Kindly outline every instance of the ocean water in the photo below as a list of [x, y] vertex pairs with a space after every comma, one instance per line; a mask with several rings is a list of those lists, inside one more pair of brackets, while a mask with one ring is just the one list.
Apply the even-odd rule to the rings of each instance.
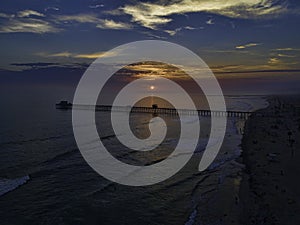
[[[220, 219], [225, 213], [235, 216], [235, 206], [226, 207], [236, 196], [239, 185], [239, 172], [243, 166], [237, 162], [240, 152], [241, 128], [243, 121], [233, 118], [229, 119], [224, 143], [218, 157], [208, 169], [201, 173], [197, 170], [198, 164], [206, 142], [209, 129], [201, 130], [200, 141], [193, 157], [179, 173], [164, 182], [155, 185], [144, 187], [131, 187], [117, 184], [103, 178], [90, 168], [84, 160], [77, 147], [73, 135], [71, 120], [71, 111], [56, 110], [54, 106], [55, 101], [59, 101], [63, 95], [58, 90], [54, 95], [40, 96], [24, 91], [24, 99], [20, 96], [9, 96], [1, 101], [4, 106], [1, 113], [0, 142], [0, 220], [1, 224], [113, 224], [222, 224]], [[118, 158], [130, 162], [147, 163], [161, 160], [168, 156], [176, 144], [176, 138], [178, 134], [178, 118], [164, 116], [170, 130], [164, 143], [155, 153], [146, 155], [138, 154], [131, 156], [120, 151], [115, 142], [113, 134], [108, 129], [100, 135], [105, 143], [112, 148], [112, 154]], [[267, 106], [266, 98], [259, 96], [226, 96], [228, 110], [250, 111]], [[135, 123], [134, 128], [140, 137], [147, 136], [148, 128], [147, 121], [153, 116], [146, 114], [136, 114], [131, 117]], [[96, 112], [96, 120], [103, 127], [107, 121], [108, 113]], [[201, 118], [201, 126], [208, 127], [210, 123], [209, 118]]]

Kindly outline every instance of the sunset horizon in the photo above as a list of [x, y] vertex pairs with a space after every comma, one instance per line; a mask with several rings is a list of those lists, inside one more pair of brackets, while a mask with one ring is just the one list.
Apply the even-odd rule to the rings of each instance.
[[2, 0], [0, 10], [0, 220], [0, 225], [97, 225], [290, 225], [300, 225], [300, 184], [298, 177], [300, 170], [300, 4], [299, 0], [132, 0], [125, 1], [93, 0], [26, 0]]

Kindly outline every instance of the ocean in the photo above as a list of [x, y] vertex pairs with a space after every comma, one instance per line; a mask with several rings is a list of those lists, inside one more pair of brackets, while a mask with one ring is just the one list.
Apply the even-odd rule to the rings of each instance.
[[[55, 103], [64, 98], [71, 101], [72, 95], [63, 93], [64, 87], [54, 92], [50, 87], [42, 93], [49, 93], [41, 96], [41, 90], [34, 93], [30, 87], [24, 87], [22, 91], [18, 90], [18, 95], [12, 94], [1, 95], [1, 106], [0, 149], [0, 225], [11, 224], [142, 224], [178, 224], [182, 225], [203, 224], [228, 224], [228, 219], [233, 224], [238, 224], [238, 194], [241, 171], [244, 167], [239, 160], [241, 151], [240, 146], [244, 119], [229, 118], [224, 143], [218, 156], [211, 166], [203, 173], [197, 170], [203, 149], [207, 141], [209, 118], [204, 117], [199, 118], [205, 129], [201, 130], [200, 140], [194, 155], [181, 171], [166, 181], [154, 185], [143, 187], [134, 187], [117, 184], [102, 177], [89, 167], [78, 150], [73, 134], [72, 125], [72, 111], [55, 109]], [[115, 156], [125, 161], [141, 163], [148, 163], [163, 160], [175, 146], [178, 127], [178, 121], [176, 117], [164, 116], [170, 131], [164, 142], [154, 154], [129, 156], [131, 154], [123, 154], [116, 144], [113, 135], [108, 131], [100, 134], [107, 146], [111, 146]], [[226, 96], [228, 110], [251, 111], [268, 106], [264, 96]], [[141, 136], [147, 136], [148, 128], [147, 121], [153, 116], [149, 114], [133, 114], [132, 119], [135, 123], [134, 127]], [[97, 121], [104, 127], [109, 115], [105, 112], [96, 112]]]

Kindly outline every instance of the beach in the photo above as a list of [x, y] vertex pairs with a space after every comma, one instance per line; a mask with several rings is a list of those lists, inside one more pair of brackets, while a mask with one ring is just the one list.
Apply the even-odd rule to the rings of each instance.
[[300, 145], [299, 139], [300, 135], [300, 128], [299, 97], [286, 96], [268, 98], [270, 105], [266, 109], [258, 110], [256, 115], [252, 115], [246, 122], [245, 131], [242, 141], [242, 153], [241, 160], [245, 167], [242, 178], [241, 186], [239, 194], [240, 198], [240, 224], [279, 224], [290, 225], [300, 224], [300, 183], [299, 179], [300, 169], [299, 165], [300, 159], [299, 149]]

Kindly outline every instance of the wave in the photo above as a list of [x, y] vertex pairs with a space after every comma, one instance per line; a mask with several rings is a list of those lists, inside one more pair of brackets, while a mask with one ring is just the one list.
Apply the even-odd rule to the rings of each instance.
[[38, 138], [29, 139], [13, 141], [9, 141], [0, 143], [0, 146], [7, 145], [15, 144], [16, 145], [20, 145], [33, 142], [38, 142], [49, 141], [57, 139], [61, 139], [72, 135], [60, 135], [58, 136], [53, 136]]
[[255, 111], [262, 108], [266, 108], [269, 104], [266, 97], [264, 96], [227, 96], [226, 98], [226, 102], [227, 110], [232, 111], [236, 110], [239, 111]]
[[193, 225], [195, 221], [195, 219], [197, 215], [197, 211], [195, 208], [189, 217], [188, 221], [184, 224], [187, 225]]
[[9, 192], [14, 190], [19, 187], [25, 184], [30, 178], [27, 174], [26, 176], [18, 178], [12, 179], [0, 179], [0, 196], [1, 196]]

